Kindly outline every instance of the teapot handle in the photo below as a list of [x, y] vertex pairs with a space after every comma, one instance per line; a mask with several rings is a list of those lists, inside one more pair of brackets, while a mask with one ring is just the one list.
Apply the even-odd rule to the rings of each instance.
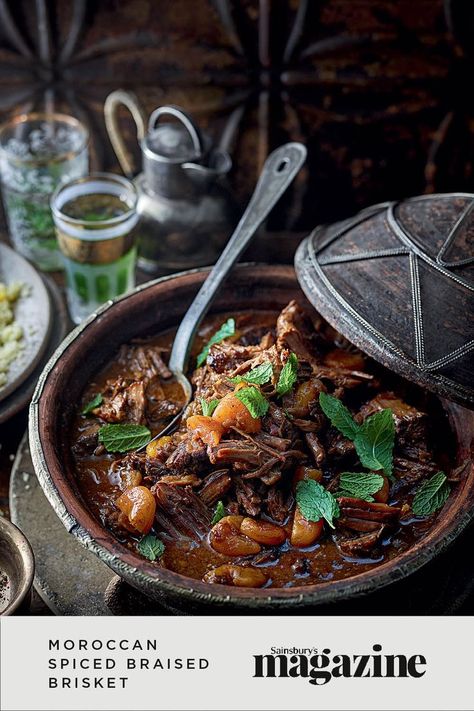
[[148, 124], [148, 130], [151, 134], [156, 127], [156, 124], [160, 117], [164, 115], [169, 115], [173, 116], [179, 120], [187, 130], [191, 138], [196, 155], [195, 158], [199, 158], [203, 152], [203, 140], [201, 132], [190, 116], [184, 111], [178, 107], [173, 105], [169, 105], [160, 107], [154, 110], [150, 116]]
[[126, 106], [132, 115], [137, 128], [137, 141], [142, 141], [145, 136], [146, 118], [138, 100], [134, 93], [121, 90], [116, 90], [107, 96], [104, 105], [104, 115], [107, 131], [111, 142], [120, 165], [126, 177], [133, 178], [134, 174], [134, 168], [130, 153], [126, 147], [118, 126], [117, 115], [117, 110], [120, 105]]

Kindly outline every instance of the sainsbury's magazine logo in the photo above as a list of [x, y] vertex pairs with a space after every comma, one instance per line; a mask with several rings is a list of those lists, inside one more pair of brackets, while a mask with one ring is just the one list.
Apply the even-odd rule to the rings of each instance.
[[289, 647], [270, 647], [270, 653], [263, 655], [253, 655], [254, 661], [254, 677], [261, 678], [300, 678], [307, 679], [309, 683], [316, 686], [326, 684], [333, 679], [342, 678], [421, 678], [426, 672], [426, 658], [420, 654], [409, 656], [402, 654], [384, 654], [380, 644], [374, 644], [370, 654], [333, 654], [330, 648], [324, 648], [320, 651], [315, 647], [305, 648]]

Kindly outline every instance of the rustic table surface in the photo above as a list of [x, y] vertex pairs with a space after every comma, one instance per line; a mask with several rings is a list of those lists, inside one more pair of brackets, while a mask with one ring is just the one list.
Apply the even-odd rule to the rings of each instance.
[[[363, 598], [323, 609], [319, 608], [314, 612], [334, 614], [459, 614], [463, 615], [474, 614], [474, 578], [471, 552], [474, 548], [474, 526], [470, 526], [450, 548], [447, 553], [442, 554], [420, 571], [382, 591]], [[0, 427], [0, 512], [9, 517], [9, 484], [12, 465], [19, 444], [27, 428], [27, 407]], [[263, 234], [244, 256], [244, 261], [259, 261], [275, 263], [292, 263], [294, 252], [304, 234], [292, 233], [278, 233], [277, 235]], [[49, 610], [39, 597], [35, 594], [30, 614], [50, 614]], [[64, 277], [60, 273], [51, 275], [62, 289]], [[146, 275], [138, 273], [138, 281], [146, 281]], [[7, 241], [5, 235], [0, 233], [0, 240]]]

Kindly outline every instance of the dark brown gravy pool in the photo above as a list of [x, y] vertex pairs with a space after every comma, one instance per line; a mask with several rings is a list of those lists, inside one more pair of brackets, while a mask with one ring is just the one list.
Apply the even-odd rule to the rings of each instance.
[[[434, 516], [422, 521], [406, 515], [398, 526], [382, 539], [380, 545], [367, 558], [343, 556], [335, 543], [332, 534], [326, 530], [322, 538], [312, 547], [304, 549], [292, 548], [287, 540], [279, 549], [274, 560], [260, 565], [269, 577], [265, 587], [286, 587], [308, 585], [347, 578], [374, 568], [400, 555], [426, 534], [433, 524]], [[81, 493], [96, 518], [109, 528], [111, 519], [116, 513], [114, 502], [122, 492], [118, 484], [117, 472], [111, 468], [112, 463], [124, 455], [102, 454], [74, 455], [77, 479]], [[218, 554], [210, 547], [207, 537], [203, 537], [199, 543], [184, 539], [175, 542], [158, 530], [152, 530], [166, 545], [164, 554], [157, 564], [191, 578], [201, 579], [206, 572], [224, 563], [235, 563], [234, 558]], [[440, 469], [449, 468], [449, 454], [452, 450], [452, 438], [440, 406], [436, 401], [388, 373], [367, 359], [368, 370], [384, 380], [383, 387], [391, 389], [429, 413], [431, 431], [443, 434], [431, 439], [439, 441], [432, 454]], [[91, 418], [79, 414], [81, 408], [105, 387], [106, 381], [119, 377], [132, 378], [132, 373], [115, 360], [102, 369], [86, 389], [72, 427], [71, 438], [73, 445], [84, 430], [91, 426]], [[200, 331], [193, 350], [194, 357], [212, 334], [229, 315], [221, 314], [206, 320]], [[172, 343], [173, 332], [167, 332], [147, 340], [147, 344], [169, 350]], [[277, 314], [272, 312], [256, 312], [251, 315], [264, 329], [274, 325]], [[140, 536], [113, 528], [115, 536], [134, 551]], [[167, 397], [179, 399], [181, 394], [179, 386], [173, 380], [161, 382]], [[367, 396], [362, 385], [361, 391], [353, 399], [363, 401]], [[332, 473], [328, 466], [324, 471], [323, 483], [327, 483]], [[400, 503], [395, 493], [387, 503], [395, 505]], [[151, 433], [159, 431], [163, 423], [155, 423]], [[409, 500], [414, 492], [404, 492], [404, 500]], [[289, 519], [284, 525], [289, 532], [292, 526]], [[248, 318], [248, 312], [243, 312], [243, 317]]]

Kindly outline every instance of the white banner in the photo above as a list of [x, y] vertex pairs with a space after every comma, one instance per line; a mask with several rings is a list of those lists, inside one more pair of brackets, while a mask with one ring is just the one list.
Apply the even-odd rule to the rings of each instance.
[[3, 711], [84, 711], [94, 709], [121, 711], [307, 711], [375, 711], [473, 711], [474, 705], [473, 660], [474, 618], [388, 617], [137, 617], [55, 618], [9, 617], [1, 619], [1, 687], [0, 706]]

